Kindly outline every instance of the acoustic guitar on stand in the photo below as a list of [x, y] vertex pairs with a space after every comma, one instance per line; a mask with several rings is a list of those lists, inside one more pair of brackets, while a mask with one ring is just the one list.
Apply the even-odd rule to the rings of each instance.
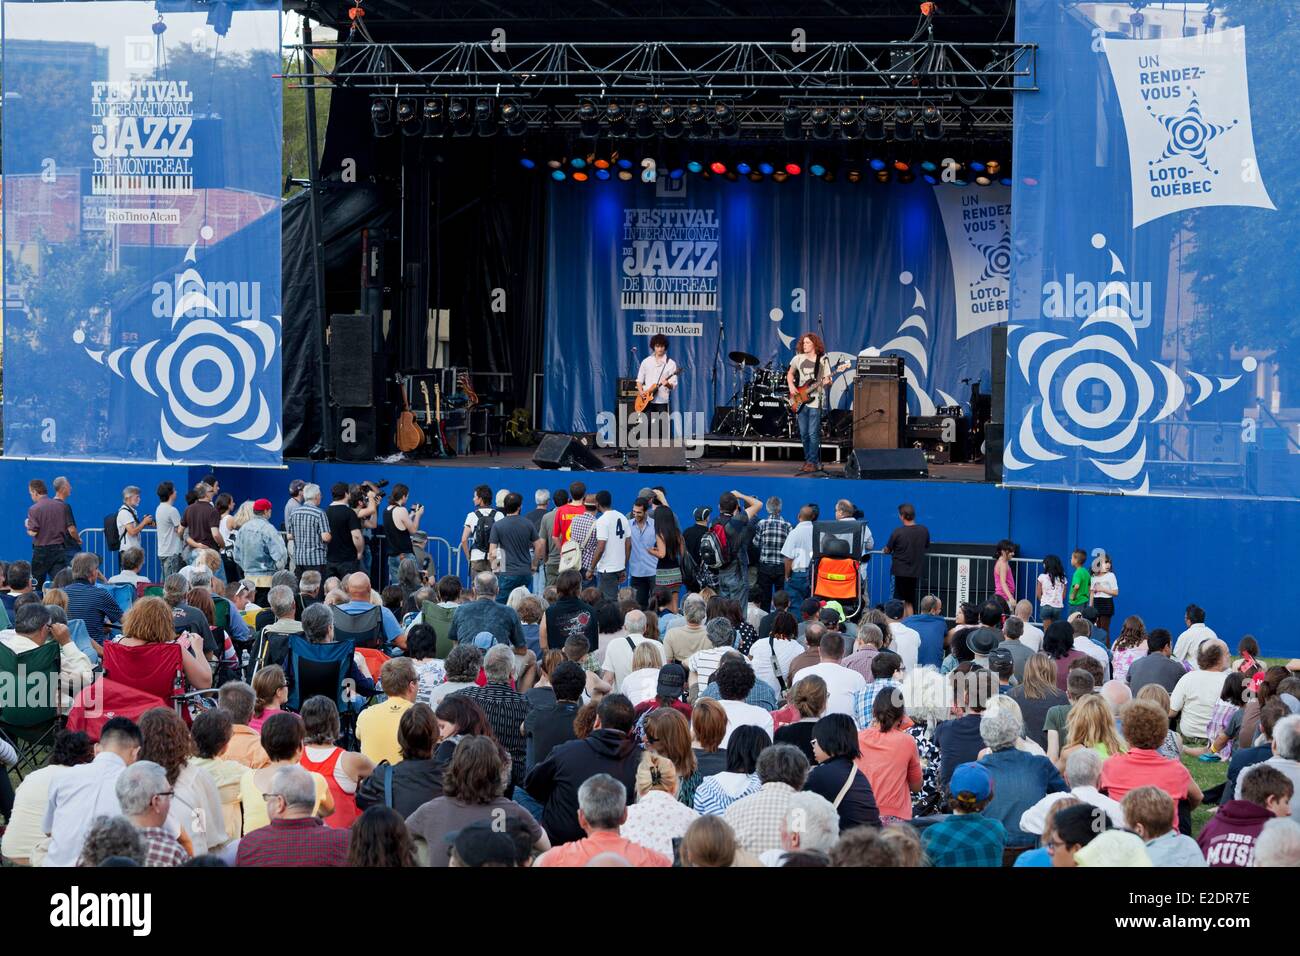
[[403, 400], [403, 410], [399, 415], [395, 437], [395, 445], [401, 453], [408, 454], [418, 449], [426, 437], [415, 420], [415, 416], [411, 409], [405, 385], [399, 376], [398, 382]]
[[[644, 412], [647, 407], [652, 404], [659, 389], [663, 383], [659, 380], [647, 386], [644, 390], [639, 391], [637, 397], [634, 402], [634, 412], [639, 413]], [[680, 378], [684, 373], [679, 367], [669, 378], [676, 377]]]
[[[797, 413], [802, 406], [811, 400], [814, 392], [817, 388], [817, 382], [814, 381], [795, 389], [789, 400], [790, 411]], [[853, 362], [845, 361], [831, 371], [832, 377], [853, 367]]]

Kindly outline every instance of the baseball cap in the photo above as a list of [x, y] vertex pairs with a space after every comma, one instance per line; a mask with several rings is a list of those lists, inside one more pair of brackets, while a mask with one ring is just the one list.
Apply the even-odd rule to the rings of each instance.
[[949, 789], [952, 794], [969, 793], [978, 801], [987, 800], [991, 792], [991, 778], [986, 768], [975, 762], [968, 762], [960, 765], [955, 769], [950, 780]]
[[297, 494], [305, 487], [306, 483], [303, 479], [293, 479], [289, 486], [289, 493], [291, 497]]
[[272, 508], [272, 504], [268, 499], [260, 498], [254, 502], [253, 508], [255, 512], [259, 512], [270, 511]]
[[823, 609], [832, 611], [836, 613], [841, 623], [847, 619], [840, 601], [830, 600], [823, 605]]
[[514, 834], [512, 824], [518, 821], [507, 816], [505, 829], [494, 828], [493, 821], [487, 820], [477, 821], [457, 831], [449, 832], [444, 839], [453, 846], [458, 859], [467, 867], [501, 866], [506, 867], [516, 867], [528, 856], [528, 845], [523, 846], [522, 857], [520, 843]]
[[687, 678], [687, 671], [681, 664], [673, 662], [664, 666], [659, 670], [657, 689], [657, 696], [673, 698], [679, 697], [683, 692]]
[[484, 630], [475, 634], [472, 642], [474, 646], [485, 652], [493, 647], [496, 642], [495, 636], [489, 631]]
[[712, 513], [710, 508], [705, 506], [694, 508], [693, 517], [694, 522], [703, 522], [708, 520]]
[[884, 614], [892, 620], [899, 620], [905, 615], [905, 603], [897, 599], [892, 599], [883, 605]]
[[1008, 667], [1014, 668], [1014, 658], [1012, 654], [1007, 648], [996, 647], [987, 654], [989, 669], [995, 672], [999, 672]]

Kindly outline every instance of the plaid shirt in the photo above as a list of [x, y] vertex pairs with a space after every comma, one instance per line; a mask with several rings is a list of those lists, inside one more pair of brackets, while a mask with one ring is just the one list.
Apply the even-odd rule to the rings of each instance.
[[513, 786], [522, 787], [526, 766], [526, 737], [521, 727], [531, 706], [527, 698], [513, 690], [508, 684], [490, 681], [484, 686], [465, 689], [450, 696], [462, 696], [472, 700], [481, 706], [497, 739], [509, 752], [512, 762], [511, 774]]
[[756, 523], [755, 541], [758, 548], [760, 565], [783, 565], [783, 558], [781, 551], [792, 528], [791, 524], [778, 514], [769, 516]]
[[980, 813], [950, 816], [922, 831], [923, 846], [932, 866], [939, 867], [1001, 867], [1007, 832], [1001, 823]]
[[172, 867], [181, 865], [190, 859], [189, 855], [181, 846], [179, 842], [164, 829], [156, 827], [142, 828], [138, 831], [146, 848], [145, 867]]
[[752, 854], [759, 855], [767, 850], [781, 849], [781, 830], [795, 790], [786, 783], [770, 782], [762, 785], [758, 792], [742, 798], [731, 804], [723, 813], [723, 820], [733, 829], [738, 845]]
[[595, 529], [598, 515], [590, 512], [585, 512], [573, 518], [569, 528], [569, 540], [577, 540], [581, 546], [581, 563], [582, 573], [587, 576], [592, 575], [597, 541], [597, 537]]
[[876, 697], [882, 689], [899, 687], [899, 683], [891, 678], [881, 678], [872, 681], [854, 694], [853, 707], [853, 715], [859, 730], [867, 728], [872, 722], [872, 710]]
[[293, 550], [295, 565], [307, 567], [325, 565], [327, 546], [321, 539], [321, 534], [329, 532], [328, 520], [321, 508], [304, 504], [291, 515], [287, 524], [287, 529], [293, 538]]
[[268, 826], [258, 828], [246, 834], [240, 841], [236, 862], [236, 866], [293, 867], [332, 866], [346, 866], [351, 830], [330, 828], [319, 818], [303, 818], [271, 820]]

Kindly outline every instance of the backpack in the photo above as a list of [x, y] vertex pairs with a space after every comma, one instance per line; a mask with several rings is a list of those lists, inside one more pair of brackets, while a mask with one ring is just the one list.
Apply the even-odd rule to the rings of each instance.
[[[122, 510], [131, 510], [124, 505], [116, 511], [104, 517], [103, 522], [103, 531], [107, 550], [111, 552], [121, 551], [121, 537], [118, 529], [117, 520]], [[134, 512], [131, 512], [133, 521], [135, 517]]]
[[472, 537], [472, 550], [476, 550], [485, 554], [489, 551], [491, 529], [495, 522], [498, 513], [494, 507], [486, 515], [481, 511], [477, 512], [477, 520]]
[[710, 570], [716, 571], [736, 560], [737, 541], [728, 541], [724, 523], [720, 522], [713, 525], [701, 539], [698, 550], [701, 565]]

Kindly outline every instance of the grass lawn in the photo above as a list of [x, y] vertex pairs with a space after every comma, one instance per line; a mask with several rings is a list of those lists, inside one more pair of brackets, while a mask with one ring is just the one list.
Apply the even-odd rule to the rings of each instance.
[[[1226, 781], [1228, 764], [1224, 761], [1204, 762], [1195, 757], [1183, 756], [1182, 761], [1199, 787], [1203, 792]], [[1203, 804], [1192, 811], [1192, 823], [1193, 837], [1198, 834], [1208, 819], [1217, 810], [1217, 806]]]

